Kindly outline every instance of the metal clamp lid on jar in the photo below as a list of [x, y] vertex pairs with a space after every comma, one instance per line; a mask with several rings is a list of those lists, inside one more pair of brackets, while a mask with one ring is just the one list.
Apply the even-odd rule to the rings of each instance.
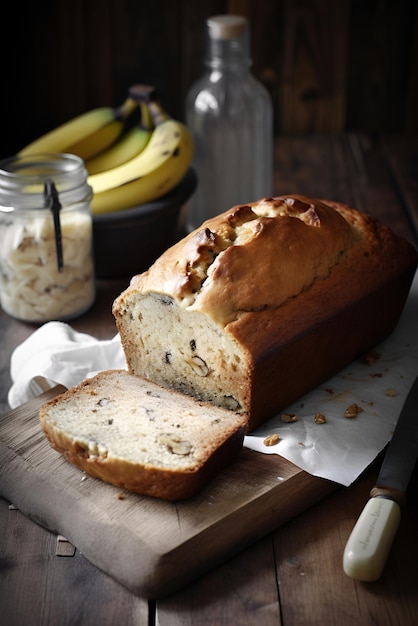
[[92, 188], [86, 183], [87, 171], [81, 158], [71, 154], [40, 154], [36, 155], [11, 157], [0, 162], [0, 211], [10, 211], [22, 209], [48, 209], [52, 212], [54, 227], [58, 271], [62, 271], [63, 265], [62, 238], [61, 234], [60, 213], [62, 206], [72, 205], [78, 202], [90, 201], [92, 197]]
[[91, 201], [92, 189], [87, 183], [87, 171], [83, 161], [80, 157], [70, 154], [61, 154], [57, 153], [10, 157], [0, 162], [0, 205], [7, 207], [30, 208], [43, 208], [44, 182], [48, 179], [53, 180], [60, 197], [62, 205], [69, 205], [81, 201]]

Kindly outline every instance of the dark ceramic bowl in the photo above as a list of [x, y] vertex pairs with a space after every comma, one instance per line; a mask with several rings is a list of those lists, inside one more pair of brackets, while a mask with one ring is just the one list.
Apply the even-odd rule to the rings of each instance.
[[96, 273], [97, 278], [111, 278], [130, 277], [138, 273], [145, 271], [164, 250], [185, 234], [181, 227], [182, 211], [197, 186], [197, 177], [193, 169], [189, 169], [182, 181], [170, 192], [156, 201], [133, 208], [93, 217], [93, 236]]

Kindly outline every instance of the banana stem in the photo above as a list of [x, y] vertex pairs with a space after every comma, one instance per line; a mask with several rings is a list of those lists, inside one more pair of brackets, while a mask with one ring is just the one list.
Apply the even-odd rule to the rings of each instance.
[[115, 119], [124, 121], [134, 112], [138, 105], [138, 101], [130, 96], [119, 106], [115, 110]]
[[133, 85], [129, 90], [129, 95], [138, 103], [145, 103], [147, 106], [152, 119], [153, 126], [156, 127], [172, 117], [166, 112], [158, 99], [157, 93], [154, 87], [147, 85]]
[[152, 100], [147, 103], [148, 108], [153, 121], [155, 127], [161, 124], [167, 120], [171, 118], [159, 102], [155, 100]]
[[142, 129], [146, 131], [153, 131], [154, 126], [151, 114], [148, 106], [146, 102], [143, 101], [139, 103], [141, 114], [141, 119], [139, 124]]

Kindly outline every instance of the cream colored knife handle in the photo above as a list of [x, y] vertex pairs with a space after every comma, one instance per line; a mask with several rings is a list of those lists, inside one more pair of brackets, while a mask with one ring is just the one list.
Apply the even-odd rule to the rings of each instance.
[[343, 570], [349, 576], [360, 581], [369, 582], [375, 581], [380, 577], [400, 522], [401, 510], [397, 502], [383, 497], [373, 497], [368, 501], [359, 518], [347, 542], [343, 557]]

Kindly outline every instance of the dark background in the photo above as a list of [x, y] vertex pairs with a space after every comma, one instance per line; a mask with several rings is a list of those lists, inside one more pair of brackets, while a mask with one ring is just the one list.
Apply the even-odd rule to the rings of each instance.
[[184, 102], [188, 86], [203, 70], [205, 17], [220, 13], [238, 13], [250, 18], [252, 39], [253, 72], [268, 88], [273, 98], [275, 117], [275, 134], [332, 133], [359, 130], [375, 133], [416, 133], [418, 129], [418, 3], [413, 0], [47, 0], [40, 3], [16, 4], [2, 9], [1, 65], [2, 69], [2, 126], [0, 158], [10, 156], [31, 140], [72, 117], [94, 107], [118, 105], [125, 99], [129, 85], [140, 82], [153, 84], [158, 88], [164, 105], [175, 118], [184, 119]]

